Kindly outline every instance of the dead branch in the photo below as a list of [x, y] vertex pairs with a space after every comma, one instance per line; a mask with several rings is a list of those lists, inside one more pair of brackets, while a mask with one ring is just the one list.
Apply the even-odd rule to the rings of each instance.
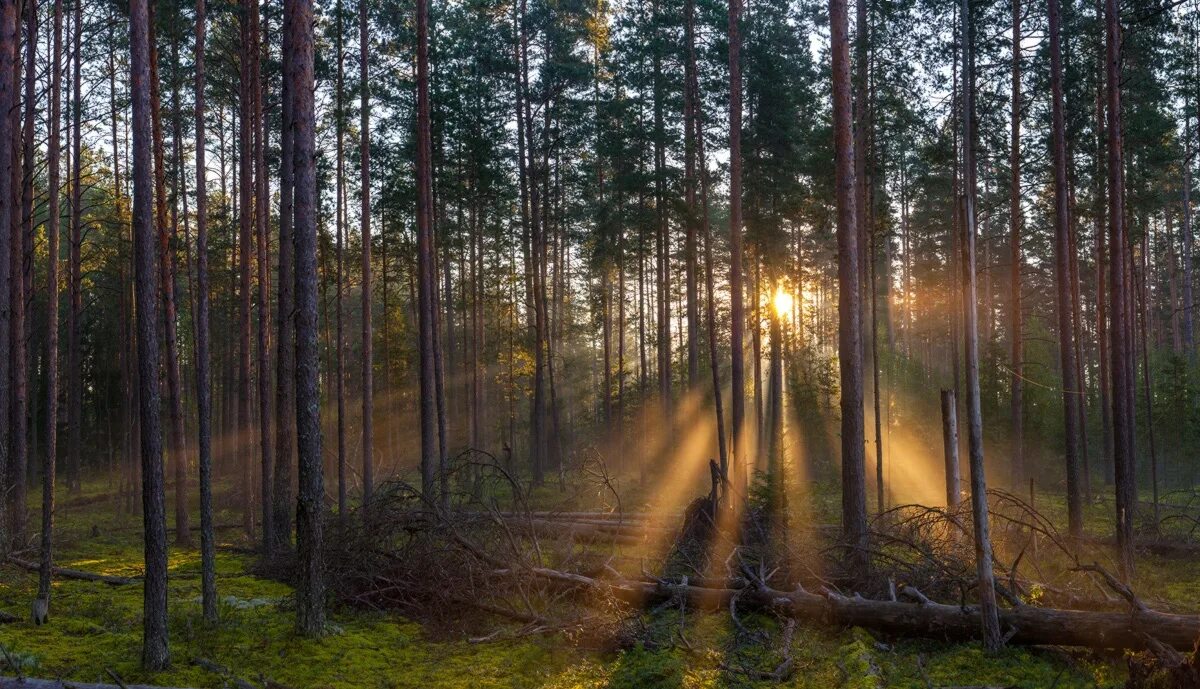
[[[140, 578], [125, 577], [113, 575], [106, 575], [79, 570], [54, 566], [51, 571], [54, 576], [70, 579], [98, 582], [116, 586], [121, 585], [137, 584]], [[36, 572], [40, 571], [40, 564], [10, 556], [7, 561], [27, 571]]]

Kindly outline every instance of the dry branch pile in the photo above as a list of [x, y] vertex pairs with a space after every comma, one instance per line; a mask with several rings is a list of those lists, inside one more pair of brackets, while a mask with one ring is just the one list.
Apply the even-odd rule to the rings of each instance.
[[[381, 487], [370, 507], [333, 523], [326, 560], [332, 590], [342, 603], [360, 607], [399, 609], [421, 619], [470, 627], [479, 623], [478, 611], [520, 622], [524, 627], [481, 636], [564, 631], [622, 644], [638, 616], [665, 607], [705, 610], [757, 609], [808, 623], [861, 627], [889, 635], [961, 641], [979, 638], [981, 623], [974, 603], [969, 514], [919, 506], [901, 506], [882, 515], [874, 522], [872, 572], [851, 576], [837, 569], [843, 547], [828, 537], [827, 529], [804, 529], [803, 537], [765, 547], [755, 541], [790, 533], [786, 528], [762, 528], [762, 507], [747, 509], [733, 538], [716, 532], [717, 508], [703, 497], [692, 504], [680, 526], [654, 515], [544, 512], [529, 509], [521, 484], [494, 463], [461, 458], [455, 465], [455, 496], [449, 511], [424, 501], [417, 490], [400, 482]], [[1013, 495], [992, 495], [998, 583], [1006, 603], [999, 616], [1008, 643], [1119, 649], [1191, 649], [1200, 634], [1200, 616], [1155, 611], [1097, 564], [1079, 560], [1082, 544], [1068, 544], [1042, 515]], [[665, 536], [671, 547], [665, 555], [642, 547]]]

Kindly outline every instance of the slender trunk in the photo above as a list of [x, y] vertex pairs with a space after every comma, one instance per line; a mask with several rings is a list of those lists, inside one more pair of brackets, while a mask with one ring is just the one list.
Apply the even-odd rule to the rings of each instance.
[[[11, 334], [18, 290], [11, 290], [9, 277], [18, 275], [12, 257], [21, 240], [15, 229], [19, 219], [14, 211], [19, 207], [16, 171], [18, 167], [18, 150], [15, 145], [12, 129], [16, 127], [16, 91], [18, 84], [17, 54], [19, 43], [17, 24], [17, 3], [13, 0], [4, 0], [0, 5], [0, 415], [8, 414], [12, 397], [11, 376], [13, 370]], [[0, 491], [8, 494], [10, 475], [8, 469], [12, 447], [11, 438], [21, 434], [15, 416], [9, 416], [0, 426]], [[0, 498], [0, 556], [6, 555], [9, 549], [8, 510], [4, 500]]]
[[684, 24], [686, 57], [683, 102], [685, 126], [685, 192], [687, 212], [685, 226], [685, 242], [684, 249], [687, 333], [686, 340], [688, 388], [694, 389], [699, 381], [699, 339], [700, 335], [699, 314], [699, 295], [697, 273], [698, 210], [697, 205], [697, 126], [699, 114], [696, 102], [698, 95], [698, 83], [695, 53], [695, 0], [686, 0], [684, 10]]
[[239, 240], [237, 248], [238, 255], [239, 325], [237, 417], [237, 457], [242, 469], [243, 524], [247, 534], [253, 536], [254, 526], [254, 508], [253, 431], [251, 427], [252, 349], [251, 341], [252, 335], [252, 279], [251, 258], [254, 239], [253, 207], [252, 134], [253, 86], [252, 81], [251, 54], [254, 50], [250, 25], [250, 5], [257, 0], [241, 0], [240, 31], [240, 59], [238, 113], [238, 188]]
[[[1098, 342], [1099, 373], [1098, 384], [1100, 394], [1103, 465], [1104, 481], [1106, 486], [1111, 486], [1113, 479], [1113, 447], [1110, 362], [1109, 353], [1108, 300], [1106, 296], [1107, 275], [1106, 271], [1107, 253], [1105, 239], [1105, 214], [1106, 192], [1104, 142], [1105, 121], [1104, 114], [1104, 57], [1102, 53], [1097, 61], [1096, 84], [1096, 96], [1094, 104], [1095, 147], [1094, 194], [1094, 236], [1096, 260], [1096, 338]], [[1096, 5], [1098, 15], [1102, 13], [1099, 0]]]
[[1002, 643], [999, 627], [989, 529], [979, 376], [978, 328], [975, 255], [976, 243], [975, 208], [976, 174], [974, 147], [974, 67], [972, 25], [969, 0], [962, 0], [963, 98], [962, 106], [963, 150], [964, 170], [962, 263], [963, 285], [962, 304], [964, 313], [966, 402], [968, 427], [968, 446], [971, 475], [971, 492], [977, 576], [984, 646], [995, 651]]
[[1130, 288], [1126, 274], [1129, 258], [1129, 251], [1124, 202], [1123, 146], [1122, 138], [1120, 69], [1121, 51], [1121, 26], [1117, 0], [1104, 0], [1106, 44], [1106, 63], [1108, 192], [1111, 308], [1111, 358], [1115, 492], [1117, 552], [1121, 575], [1127, 580], [1133, 576], [1133, 523], [1137, 498], [1136, 492], [1134, 420], [1134, 396], [1132, 339], [1128, 313], [1131, 307]]
[[427, 500], [433, 501], [438, 493], [439, 449], [437, 433], [437, 408], [434, 351], [435, 310], [434, 295], [435, 288], [432, 216], [431, 162], [432, 147], [429, 97], [428, 24], [427, 0], [416, 0], [417, 50], [417, 215], [418, 313], [419, 339], [421, 466], [423, 492]]
[[[685, 11], [688, 29], [687, 50], [688, 71], [686, 88], [691, 95], [688, 101], [692, 125], [691, 134], [694, 138], [694, 174], [698, 174], [700, 210], [698, 228], [703, 244], [703, 266], [705, 285], [705, 324], [710, 365], [720, 470], [722, 479], [729, 481], [729, 461], [721, 386], [716, 327], [716, 304], [712, 253], [709, 202], [709, 187], [710, 183], [705, 151], [705, 131], [696, 55], [694, 26], [695, 16], [695, 0], [688, 0]], [[622, 291], [621, 348], [623, 356], [623, 295]], [[696, 239], [693, 235], [693, 253]]]
[[1054, 250], [1056, 286], [1056, 300], [1063, 402], [1069, 534], [1077, 543], [1083, 534], [1082, 490], [1079, 445], [1079, 398], [1082, 393], [1077, 375], [1076, 347], [1074, 341], [1070, 227], [1066, 144], [1059, 4], [1058, 0], [1049, 0], [1049, 21], [1051, 64], [1052, 117], [1052, 147], [1055, 213], [1055, 237]]
[[[37, 0], [25, 0], [25, 27], [24, 104], [22, 139], [21, 199], [19, 221], [11, 224], [10, 271], [12, 313], [9, 337], [12, 366], [11, 433], [11, 451], [8, 461], [8, 484], [10, 493], [8, 505], [0, 507], [8, 509], [9, 543], [0, 543], [0, 550], [7, 550], [7, 544], [25, 543], [27, 512], [27, 481], [28, 447], [27, 404], [28, 376], [27, 299], [30, 292], [26, 277], [28, 268], [25, 246], [32, 243], [33, 180], [35, 163], [34, 128], [36, 63]], [[10, 193], [15, 202], [16, 189]], [[11, 98], [16, 102], [15, 88]], [[19, 44], [15, 39], [12, 44], [14, 48]]]
[[1148, 257], [1149, 241], [1147, 237], [1143, 236], [1140, 277], [1135, 274], [1135, 279], [1140, 278], [1136, 287], [1139, 301], [1137, 312], [1140, 329], [1143, 389], [1146, 412], [1146, 432], [1150, 456], [1153, 520], [1153, 528], [1156, 532], [1160, 524], [1159, 495], [1159, 466], [1154, 428], [1152, 385], [1152, 375], [1148, 352], [1147, 324], [1149, 303], [1147, 287], [1148, 273]]
[[269, 553], [276, 539], [273, 526], [272, 487], [273, 457], [271, 441], [270, 372], [270, 268], [268, 256], [268, 184], [265, 159], [266, 136], [267, 132], [263, 112], [264, 85], [261, 70], [263, 47], [259, 0], [251, 0], [250, 30], [251, 34], [250, 49], [251, 72], [250, 91], [253, 120], [251, 124], [253, 138], [255, 245], [256, 252], [258, 329], [257, 334], [257, 382], [260, 465], [260, 490], [263, 554]]
[[46, 445], [43, 468], [41, 542], [41, 563], [37, 599], [42, 606], [42, 616], [48, 615], [52, 573], [52, 543], [57, 455], [59, 288], [58, 274], [59, 268], [60, 187], [61, 89], [63, 37], [63, 11], [62, 0], [55, 0], [53, 14], [53, 36], [49, 99], [48, 182], [48, 207], [46, 223], [47, 251], [47, 273], [46, 292], [47, 298], [45, 368], [46, 412]]
[[368, 27], [367, 4], [365, 0], [360, 0], [358, 9], [360, 54], [360, 188], [361, 194], [360, 223], [362, 279], [361, 295], [362, 321], [362, 459], [363, 505], [370, 505], [373, 490], [373, 415], [374, 411], [373, 388], [374, 361], [373, 356], [371, 253], [372, 247], [371, 223], [370, 162], [370, 99], [368, 65]]
[[943, 434], [944, 466], [946, 503], [948, 508], [955, 508], [961, 503], [961, 483], [959, 453], [959, 444], [957, 418], [957, 406], [953, 390], [944, 388], [941, 392], [941, 407]]
[[1185, 138], [1183, 170], [1182, 210], [1183, 214], [1181, 226], [1182, 236], [1182, 261], [1183, 265], [1182, 286], [1182, 307], [1180, 317], [1180, 323], [1182, 334], [1182, 345], [1189, 361], [1195, 363], [1195, 354], [1193, 320], [1194, 295], [1193, 290], [1193, 246], [1191, 202], [1192, 133], [1190, 111], [1185, 116]]
[[[281, 107], [279, 231], [277, 309], [276, 437], [273, 498], [274, 502], [273, 531], [275, 538], [274, 549], [285, 550], [291, 545], [292, 515], [292, 469], [295, 459], [295, 365], [294, 260], [293, 205], [295, 162], [294, 156], [293, 87], [292, 80], [286, 76], [281, 81]], [[284, 55], [292, 54], [291, 43], [294, 29], [290, 25], [292, 14], [284, 11], [281, 36]]]
[[336, 62], [335, 105], [336, 152], [335, 157], [335, 258], [336, 270], [335, 293], [335, 371], [337, 468], [338, 486], [337, 490], [339, 518], [344, 518], [348, 510], [346, 463], [345, 374], [344, 303], [345, 183], [344, 160], [344, 100], [343, 95], [344, 75], [343, 12], [342, 1], [338, 0], [334, 9], [336, 26], [335, 40]]
[[151, 14], [146, 0], [130, 0], [131, 87], [132, 101], [134, 211], [133, 215], [139, 387], [139, 412], [145, 569], [142, 664], [148, 670], [162, 670], [169, 664], [167, 628], [167, 553], [162, 447], [160, 420], [159, 349], [159, 286], [158, 255], [153, 213], [153, 152], [154, 140], [151, 95]]
[[[189, 505], [187, 487], [189, 465], [187, 445], [184, 438], [185, 420], [183, 409], [182, 379], [176, 321], [172, 320], [168, 325], [168, 333], [175, 330], [175, 395], [171, 404], [178, 404], [178, 409], [172, 408], [172, 414], [179, 414], [171, 419], [173, 432], [178, 443], [174, 450], [175, 510], [176, 542], [182, 545], [190, 545], [192, 541], [189, 526]], [[178, 40], [172, 43], [172, 110], [173, 132], [173, 164], [175, 168], [172, 196], [176, 199], [183, 199], [185, 229], [187, 225], [186, 194], [182, 164], [182, 132], [179, 72]], [[169, 245], [178, 240], [178, 207], [172, 204], [170, 237], [166, 243], [170, 283], [163, 286], [170, 291], [172, 307], [177, 303], [176, 275], [177, 271], [177, 252]], [[184, 242], [185, 247], [190, 243], [185, 235]]]
[[210, 301], [208, 259], [208, 215], [205, 122], [205, 78], [206, 0], [196, 0], [195, 55], [194, 67], [195, 73], [196, 196], [197, 228], [197, 270], [196, 359], [200, 496], [202, 605], [204, 618], [210, 625], [218, 619], [218, 606], [215, 578], [215, 546], [212, 497], [212, 412], [210, 334]]
[[1011, 441], [1011, 469], [1010, 486], [1016, 491], [1023, 485], [1025, 476], [1023, 415], [1024, 409], [1022, 282], [1022, 260], [1021, 251], [1023, 216], [1021, 205], [1021, 150], [1020, 146], [1022, 97], [1021, 90], [1021, 61], [1022, 55], [1021, 38], [1021, 0], [1012, 0], [1012, 72], [1010, 124], [1011, 129], [1009, 210], [1010, 214], [1010, 285], [1011, 403], [1010, 407]]
[[68, 343], [68, 418], [69, 430], [68, 471], [68, 491], [78, 493], [81, 489], [82, 403], [83, 392], [81, 370], [80, 336], [82, 309], [81, 282], [81, 202], [82, 198], [81, 79], [82, 3], [77, 0], [74, 4], [73, 33], [72, 116], [72, 167], [68, 278], [69, 302], [67, 331]]
[[[730, 0], [728, 9], [729, 75], [729, 145], [730, 165], [729, 196], [730, 258], [732, 428], [733, 450], [730, 464], [739, 487], [744, 487], [748, 479], [748, 458], [744, 445], [745, 408], [745, 388], [743, 354], [743, 330], [744, 326], [742, 249], [742, 158], [741, 147], [742, 113], [741, 43], [740, 30], [742, 0]], [[838, 149], [838, 163], [842, 152], [853, 156], [850, 141], [845, 141], [845, 151]], [[831, 14], [837, 6], [845, 10], [843, 0], [830, 0]], [[839, 237], [842, 223], [844, 211], [839, 210]], [[854, 232], [853, 215], [850, 215], [848, 228]], [[865, 499], [862, 532], [865, 537]], [[847, 91], [846, 117], [850, 117]], [[848, 136], [850, 125], [848, 119], [846, 124]], [[845, 77], [849, 80], [847, 63]], [[839, 99], [835, 98], [835, 104], [840, 105]], [[853, 176], [848, 181], [853, 186]], [[840, 129], [835, 135], [841, 137]]]

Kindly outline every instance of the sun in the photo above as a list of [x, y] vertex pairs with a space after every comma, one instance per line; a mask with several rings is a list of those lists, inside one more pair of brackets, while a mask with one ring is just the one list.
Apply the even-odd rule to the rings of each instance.
[[773, 306], [777, 314], [781, 316], [787, 315], [791, 313], [794, 305], [794, 297], [781, 286], [777, 288], [772, 300]]

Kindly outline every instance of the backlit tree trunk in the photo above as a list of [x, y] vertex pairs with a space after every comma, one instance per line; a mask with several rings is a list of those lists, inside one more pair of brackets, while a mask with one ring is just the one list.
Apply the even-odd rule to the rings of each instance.
[[54, 508], [57, 456], [59, 291], [58, 279], [60, 210], [59, 203], [61, 181], [60, 170], [61, 89], [63, 37], [63, 13], [62, 0], [55, 0], [53, 14], [53, 36], [49, 99], [48, 182], [48, 196], [46, 226], [47, 258], [46, 292], [47, 298], [45, 359], [44, 363], [46, 398], [46, 444], [42, 476], [42, 507], [40, 575], [37, 598], [42, 606], [42, 617], [48, 613], [51, 589]]
[[1066, 145], [1059, 5], [1058, 0], [1049, 0], [1049, 21], [1051, 65], [1052, 119], [1052, 144], [1055, 220], [1055, 241], [1054, 246], [1057, 314], [1059, 334], [1060, 363], [1063, 380], [1062, 396], [1063, 400], [1069, 534], [1075, 540], [1082, 538], [1082, 490], [1079, 445], [1079, 397], [1082, 393], [1077, 373], [1076, 348], [1074, 342], [1073, 308], [1070, 264], [1071, 252]]
[[370, 504], [373, 491], [373, 419], [374, 403], [373, 398], [374, 376], [372, 314], [371, 222], [370, 157], [370, 94], [368, 78], [369, 47], [367, 0], [359, 0], [360, 94], [360, 183], [361, 190], [360, 231], [362, 246], [362, 285], [361, 289], [362, 319], [362, 422], [363, 501], [364, 505]]
[[319, 385], [317, 259], [317, 210], [314, 87], [313, 0], [286, 0], [285, 5], [291, 36], [284, 60], [285, 74], [293, 100], [294, 206], [296, 365], [296, 414], [299, 492], [297, 507], [297, 550], [299, 566], [297, 592], [297, 626], [302, 634], [315, 637], [323, 633], [325, 624], [324, 586], [322, 562], [323, 532], [323, 481]]
[[1130, 262], [1124, 203], [1123, 140], [1122, 136], [1120, 67], [1121, 53], [1121, 25], [1117, 0], [1104, 0], [1105, 17], [1107, 130], [1108, 137], [1107, 158], [1111, 328], [1110, 364], [1114, 462], [1117, 554], [1122, 576], [1127, 580], [1134, 574], [1133, 521], [1137, 503], [1135, 460], [1133, 354], [1133, 339], [1129, 316], [1131, 305], [1131, 293], [1126, 270]]
[[145, 566], [142, 665], [149, 670], [161, 670], [169, 664], [167, 629], [167, 554], [161, 428], [160, 423], [159, 349], [158, 332], [159, 322], [158, 250], [153, 214], [153, 170], [152, 149], [154, 142], [151, 106], [151, 80], [150, 13], [146, 0], [130, 0], [131, 85], [132, 103], [134, 209], [133, 213], [139, 386], [139, 417]]
[[978, 329], [975, 252], [976, 244], [975, 205], [976, 180], [974, 122], [974, 68], [972, 22], [969, 0], [962, 0], [962, 52], [963, 66], [962, 108], [963, 184], [963, 238], [960, 243], [963, 280], [962, 304], [964, 313], [966, 402], [972, 509], [978, 588], [984, 644], [986, 648], [994, 650], [1002, 644], [998, 620], [990, 536], [984, 456], [979, 375]]
[[865, 472], [862, 348], [862, 294], [859, 282], [860, 275], [856, 202], [855, 162], [848, 31], [848, 16], [846, 0], [830, 0], [834, 152], [837, 210], [839, 345], [842, 481], [842, 531], [851, 560], [861, 572], [869, 565]]
[[200, 494], [202, 607], [205, 621], [211, 624], [217, 621], [218, 611], [215, 578], [215, 546], [212, 497], [212, 411], [210, 333], [210, 301], [208, 261], [208, 218], [205, 120], [205, 80], [206, 0], [196, 0], [195, 53], [195, 130], [196, 142], [197, 288], [196, 376], [197, 380], [199, 488]]

